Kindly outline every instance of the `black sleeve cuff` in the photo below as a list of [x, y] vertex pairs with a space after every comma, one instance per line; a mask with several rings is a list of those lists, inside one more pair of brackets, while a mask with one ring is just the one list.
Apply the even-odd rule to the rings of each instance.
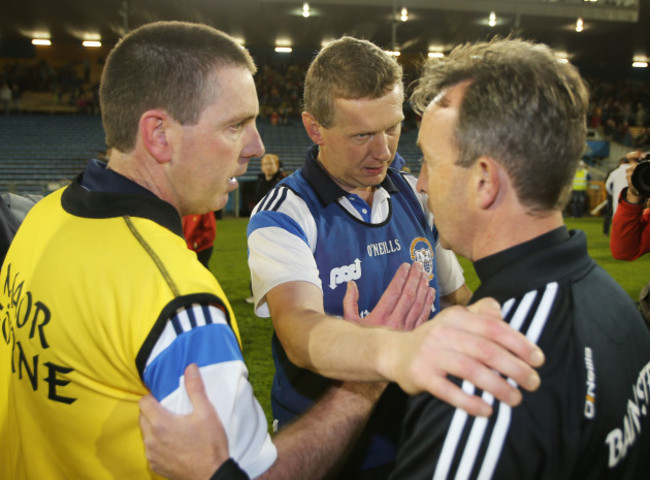
[[224, 462], [210, 478], [210, 480], [250, 480], [249, 476], [242, 470], [240, 468], [238, 464], [230, 457], [226, 462]]

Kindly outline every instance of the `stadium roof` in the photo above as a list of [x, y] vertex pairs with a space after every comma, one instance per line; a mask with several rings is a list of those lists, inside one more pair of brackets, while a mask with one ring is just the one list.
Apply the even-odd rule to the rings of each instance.
[[[384, 48], [400, 50], [404, 53], [426, 53], [429, 49], [448, 50], [454, 45], [470, 40], [489, 38], [495, 34], [506, 35], [514, 31], [521, 36], [546, 43], [561, 51], [578, 64], [590, 64], [627, 69], [635, 57], [650, 57], [650, 0], [350, 0], [319, 0], [310, 3], [310, 15], [306, 18], [302, 16], [303, 1], [266, 0], [19, 0], [5, 6], [0, 22], [0, 46], [26, 42], [38, 33], [49, 37], [52, 42], [78, 42], [94, 36], [105, 44], [114, 44], [124, 31], [154, 20], [183, 20], [204, 22], [221, 29], [240, 39], [251, 48], [271, 47], [282, 41], [297, 49], [319, 49], [323, 41], [345, 34], [355, 35], [372, 41]], [[408, 21], [402, 22], [399, 18], [402, 7], [408, 8]], [[575, 28], [578, 17], [584, 20], [584, 31], [578, 33]], [[487, 24], [490, 12], [496, 13], [496, 25], [491, 27]]]

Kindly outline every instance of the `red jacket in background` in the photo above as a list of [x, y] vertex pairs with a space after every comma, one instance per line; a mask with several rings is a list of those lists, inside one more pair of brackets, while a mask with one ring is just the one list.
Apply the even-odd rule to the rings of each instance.
[[627, 187], [621, 193], [618, 206], [612, 221], [612, 226], [610, 238], [610, 249], [614, 258], [621, 260], [634, 260], [646, 253], [650, 251], [650, 209], [645, 208], [645, 204], [634, 205], [626, 201]]
[[183, 217], [182, 223], [184, 235], [188, 248], [196, 252], [200, 252], [212, 246], [213, 246], [216, 234], [216, 224], [214, 212], [209, 212], [202, 215], [190, 215]]

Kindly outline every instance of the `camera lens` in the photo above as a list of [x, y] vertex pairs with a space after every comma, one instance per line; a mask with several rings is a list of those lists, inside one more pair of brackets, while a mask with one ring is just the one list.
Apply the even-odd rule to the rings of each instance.
[[632, 183], [635, 188], [639, 193], [641, 195], [645, 197], [650, 197], [650, 160], [644, 159], [634, 170], [632, 176]]

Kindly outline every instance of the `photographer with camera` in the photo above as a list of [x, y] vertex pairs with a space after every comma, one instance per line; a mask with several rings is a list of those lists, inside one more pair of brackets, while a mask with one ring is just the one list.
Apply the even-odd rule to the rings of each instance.
[[650, 196], [650, 155], [637, 151], [628, 153], [626, 157], [629, 161], [627, 172], [628, 187], [624, 188], [620, 195], [619, 203], [613, 218], [610, 242], [610, 247], [613, 257], [620, 260], [632, 261], [650, 251], [650, 209], [645, 207]]

